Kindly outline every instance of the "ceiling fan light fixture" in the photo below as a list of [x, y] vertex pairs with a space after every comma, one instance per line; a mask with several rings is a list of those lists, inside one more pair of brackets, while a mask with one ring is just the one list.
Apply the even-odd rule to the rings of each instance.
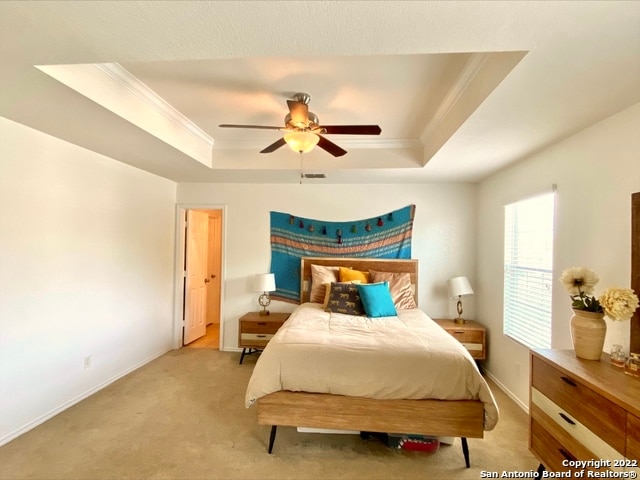
[[317, 134], [310, 132], [306, 132], [291, 132], [284, 135], [284, 139], [289, 147], [295, 152], [304, 153], [310, 152], [318, 143], [320, 138]]

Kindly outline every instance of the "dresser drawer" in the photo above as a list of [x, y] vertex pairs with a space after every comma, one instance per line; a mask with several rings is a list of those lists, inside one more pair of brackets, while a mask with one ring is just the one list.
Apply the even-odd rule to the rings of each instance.
[[557, 442], [563, 446], [567, 452], [578, 459], [592, 459], [597, 458], [596, 454], [592, 452], [570, 433], [567, 431], [536, 404], [532, 402], [530, 405], [530, 415], [535, 421], [551, 435], [555, 438]]
[[532, 386], [548, 398], [570, 416], [585, 426], [599, 437], [621, 453], [625, 452], [626, 411], [622, 408], [587, 387], [573, 377], [569, 376], [538, 358], [532, 357]]
[[473, 358], [480, 359], [485, 359], [485, 351], [484, 342], [485, 336], [484, 331], [478, 330], [463, 330], [447, 329], [447, 332], [453, 336], [458, 341], [469, 351]]
[[240, 325], [240, 329], [242, 333], [269, 334], [275, 334], [282, 324], [278, 322], [272, 322], [250, 321], [242, 321]]
[[447, 329], [448, 333], [449, 333], [461, 343], [479, 344], [482, 345], [484, 338], [484, 332], [475, 330], [461, 330]]
[[247, 333], [242, 333], [240, 337], [240, 347], [265, 347], [269, 341], [273, 336], [273, 334]]
[[536, 420], [532, 419], [530, 425], [530, 448], [539, 458], [544, 460], [543, 463], [547, 470], [557, 472], [574, 471], [577, 469], [571, 469], [563, 465], [563, 461], [567, 460], [572, 461], [576, 459], [568, 450], [561, 445], [559, 441], [543, 428]]
[[[536, 389], [532, 387], [531, 394], [531, 403], [536, 412], [540, 412], [539, 423], [549, 431], [561, 442], [565, 449], [581, 460], [595, 459], [609, 460], [613, 466], [625, 459], [622, 452], [617, 450], [611, 445], [598, 436], [566, 411]], [[551, 423], [543, 421], [548, 419]]]
[[640, 419], [629, 412], [627, 415], [627, 436], [626, 453], [625, 457], [632, 462], [627, 464], [626, 471], [635, 472], [636, 478], [640, 477]]
[[486, 357], [486, 329], [479, 323], [473, 320], [467, 320], [461, 324], [456, 323], [454, 319], [433, 319], [437, 324], [466, 348], [474, 359], [483, 361]]
[[629, 412], [627, 415], [627, 440], [625, 457], [640, 462], [640, 419]]

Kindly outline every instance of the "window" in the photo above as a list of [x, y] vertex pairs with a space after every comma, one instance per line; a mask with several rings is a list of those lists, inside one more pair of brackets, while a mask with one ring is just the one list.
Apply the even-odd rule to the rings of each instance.
[[553, 238], [555, 199], [555, 193], [548, 193], [505, 206], [504, 279], [504, 334], [530, 348], [551, 348], [551, 319], [553, 263]]

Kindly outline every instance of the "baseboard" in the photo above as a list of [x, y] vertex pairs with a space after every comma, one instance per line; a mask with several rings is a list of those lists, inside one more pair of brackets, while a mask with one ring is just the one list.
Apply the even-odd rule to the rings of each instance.
[[528, 405], [525, 404], [516, 396], [503, 384], [490, 372], [483, 368], [482, 370], [483, 374], [490, 378], [495, 384], [521, 408], [522, 408], [525, 413], [529, 416], [529, 410]]
[[172, 347], [151, 356], [102, 383], [79, 395], [28, 423], [22, 427], [1, 437], [0, 438], [0, 446], [5, 445], [16, 438], [41, 424], [58, 414], [102, 389], [119, 379], [123, 377], [172, 350]]
[[219, 350], [225, 352], [230, 352], [241, 353], [243, 349], [242, 348], [232, 347], [224, 347]]

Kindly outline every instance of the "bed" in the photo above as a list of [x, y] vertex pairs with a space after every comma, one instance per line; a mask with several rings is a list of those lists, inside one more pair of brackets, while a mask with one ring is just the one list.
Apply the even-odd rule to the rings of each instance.
[[245, 401], [247, 407], [257, 405], [258, 424], [271, 425], [268, 453], [272, 452], [278, 425], [282, 426], [460, 437], [466, 466], [470, 466], [467, 438], [482, 438], [485, 431], [493, 429], [498, 420], [498, 409], [492, 394], [469, 353], [454, 339], [419, 309], [399, 309], [394, 317], [371, 318], [326, 312], [320, 303], [310, 302], [312, 266], [346, 267], [358, 271], [372, 271], [395, 273], [408, 273], [414, 297], [417, 304], [418, 260], [302, 257], [300, 304], [269, 343], [258, 360], [248, 386]]

